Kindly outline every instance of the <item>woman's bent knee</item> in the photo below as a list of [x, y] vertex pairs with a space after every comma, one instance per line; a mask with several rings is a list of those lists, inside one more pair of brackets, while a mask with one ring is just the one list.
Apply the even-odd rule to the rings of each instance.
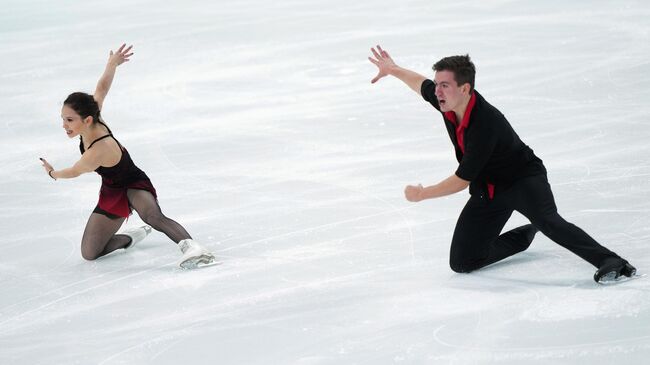
[[91, 261], [95, 260], [101, 256], [101, 252], [96, 249], [92, 247], [92, 245], [87, 244], [84, 242], [82, 242], [81, 249], [81, 254], [84, 259], [88, 261]]
[[87, 252], [82, 249], [81, 254], [84, 259], [88, 261], [92, 261], [97, 259], [99, 256], [97, 253], [93, 252]]

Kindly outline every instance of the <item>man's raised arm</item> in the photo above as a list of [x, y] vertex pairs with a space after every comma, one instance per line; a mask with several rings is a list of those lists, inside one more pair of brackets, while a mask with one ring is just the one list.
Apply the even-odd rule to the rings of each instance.
[[414, 91], [420, 95], [421, 95], [421, 86], [426, 77], [415, 72], [401, 67], [394, 62], [389, 54], [378, 45], [377, 44], [377, 49], [371, 48], [374, 58], [368, 57], [370, 61], [378, 67], [378, 74], [370, 81], [373, 83], [386, 76], [391, 75], [401, 80]]

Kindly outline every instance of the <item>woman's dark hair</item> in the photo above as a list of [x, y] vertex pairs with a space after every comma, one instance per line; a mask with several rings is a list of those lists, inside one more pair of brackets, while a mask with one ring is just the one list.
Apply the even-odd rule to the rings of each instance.
[[81, 116], [82, 120], [89, 116], [93, 116], [93, 122], [101, 122], [100, 117], [100, 111], [99, 106], [92, 95], [82, 92], [74, 92], [65, 99], [64, 104], [72, 109]]
[[441, 71], [446, 70], [454, 73], [454, 79], [457, 83], [459, 87], [466, 83], [470, 83], [470, 92], [474, 89], [475, 75], [475, 67], [468, 54], [455, 56], [445, 57], [434, 64], [433, 69], [435, 71]]
[[[107, 130], [111, 135], [113, 133], [110, 129], [102, 120], [98, 103], [96, 101], [92, 95], [82, 92], [74, 92], [68, 96], [64, 102], [64, 104], [72, 109], [81, 116], [82, 120], [92, 115], [93, 123], [101, 123]], [[83, 139], [80, 134], [80, 143], [83, 143]]]

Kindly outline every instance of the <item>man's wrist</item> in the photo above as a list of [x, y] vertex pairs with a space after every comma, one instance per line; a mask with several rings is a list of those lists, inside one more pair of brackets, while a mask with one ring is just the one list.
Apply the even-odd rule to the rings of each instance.
[[421, 188], [418, 193], [418, 197], [419, 201], [421, 201], [427, 199], [426, 193], [425, 192], [425, 188]]
[[402, 69], [402, 68], [397, 65], [392, 65], [392, 66], [388, 68], [388, 75], [394, 76], [398, 76], [396, 75], [399, 74]]

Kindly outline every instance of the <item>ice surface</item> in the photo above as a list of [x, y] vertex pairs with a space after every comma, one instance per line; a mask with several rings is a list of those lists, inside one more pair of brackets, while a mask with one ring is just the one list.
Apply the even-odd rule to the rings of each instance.
[[[523, 140], [545, 161], [561, 214], [634, 264], [641, 274], [650, 271], [650, 126], [650, 5], [644, 1], [338, 1], [70, 1], [3, 0], [0, 15], [0, 167], [0, 364], [580, 364], [645, 363], [650, 355], [650, 280], [643, 279], [604, 288], [592, 282], [593, 267], [539, 234], [530, 250], [470, 275], [455, 274], [448, 268], [448, 249], [455, 222], [468, 194], [411, 204], [402, 197], [405, 184], [434, 184], [456, 170], [452, 149], [439, 115], [395, 78], [369, 84], [377, 70], [366, 60], [370, 47], [380, 42], [401, 65], [432, 77], [431, 64], [445, 55], [470, 53], [478, 68], [477, 89], [507, 116]], [[132, 61], [120, 67], [102, 115], [156, 185], [164, 212], [184, 225], [196, 239], [214, 251], [222, 265], [186, 273], [173, 266], [181, 253], [162, 233], [154, 232], [134, 250], [118, 252], [90, 263], [81, 259], [79, 244], [85, 223], [96, 202], [100, 178], [93, 174], [54, 182], [43, 172], [37, 157], [45, 157], [57, 168], [69, 166], [78, 158], [77, 142], [64, 136], [59, 115], [61, 101], [73, 90], [92, 92], [109, 53], [124, 41], [136, 45]], [[526, 221], [516, 214], [505, 229]], [[127, 224], [140, 223], [136, 215]]]

